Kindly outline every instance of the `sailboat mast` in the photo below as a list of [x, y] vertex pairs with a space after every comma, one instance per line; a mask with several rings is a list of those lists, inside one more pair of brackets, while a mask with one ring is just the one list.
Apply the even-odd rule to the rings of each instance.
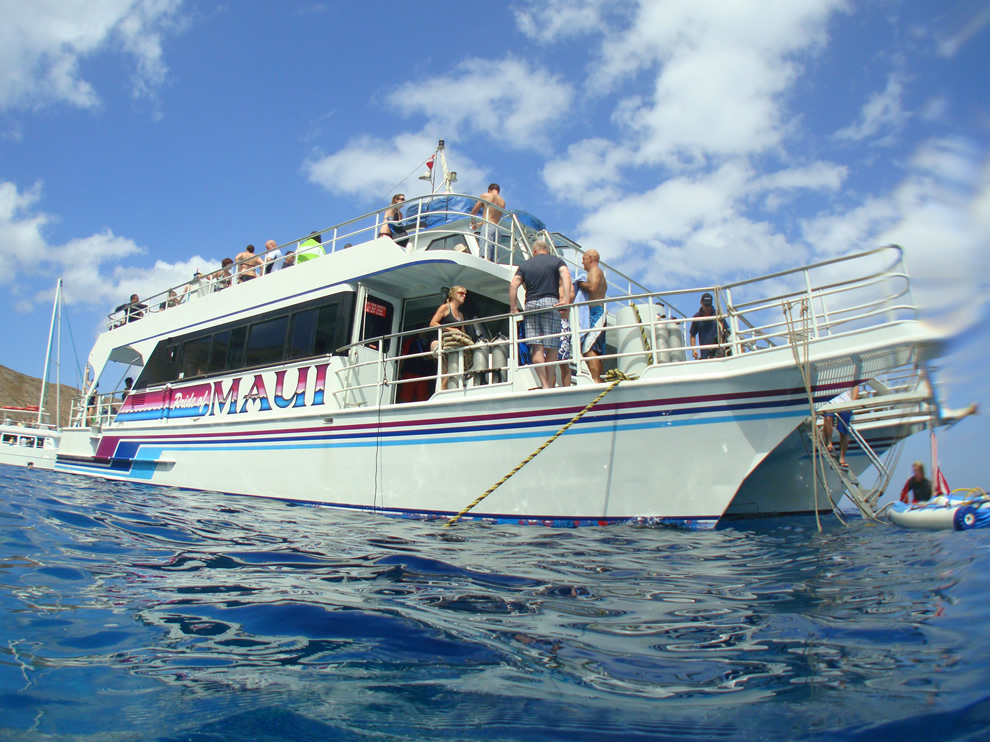
[[52, 316], [46, 353], [45, 366], [42, 381], [37, 424], [41, 425], [44, 412], [46, 391], [50, 360], [54, 333], [61, 293], [62, 285], [62, 279], [60, 278], [57, 283], [55, 299], [53, 306]]

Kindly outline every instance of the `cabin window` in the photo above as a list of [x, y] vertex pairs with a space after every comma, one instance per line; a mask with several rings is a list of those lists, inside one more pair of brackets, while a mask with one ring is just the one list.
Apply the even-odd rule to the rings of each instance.
[[245, 365], [249, 367], [259, 366], [283, 361], [289, 317], [283, 316], [252, 325], [249, 331], [245, 361]]
[[464, 235], [456, 234], [445, 237], [432, 240], [426, 248], [428, 251], [439, 250], [456, 250], [458, 245], [463, 245], [462, 249], [471, 247], [467, 244], [468, 240]]
[[183, 345], [181, 372], [181, 378], [187, 378], [205, 375], [207, 371], [211, 341], [211, 337], [207, 336], [186, 341]]
[[349, 340], [346, 334], [347, 318], [342, 311], [341, 303], [320, 307], [314, 341], [314, 353], [318, 355], [328, 355], [335, 354], [338, 348], [346, 344]]
[[309, 302], [290, 311], [283, 310], [214, 328], [206, 332], [200, 331], [178, 338], [170, 338], [156, 347], [135, 384], [136, 390], [197, 376], [227, 373], [310, 357], [335, 354], [350, 338], [354, 296], [352, 291]]
[[309, 310], [295, 313], [292, 317], [287, 358], [292, 359], [306, 357], [313, 352], [319, 310], [314, 308]]

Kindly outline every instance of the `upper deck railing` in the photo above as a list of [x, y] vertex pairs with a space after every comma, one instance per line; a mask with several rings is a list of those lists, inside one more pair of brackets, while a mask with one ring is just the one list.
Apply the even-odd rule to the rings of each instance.
[[[531, 244], [542, 235], [549, 236], [541, 221], [523, 211], [498, 209], [482, 199], [461, 194], [433, 194], [411, 199], [401, 204], [405, 214], [414, 213], [399, 219], [388, 219], [395, 206], [388, 206], [322, 230], [316, 231], [278, 246], [283, 261], [289, 249], [293, 251], [294, 261], [302, 269], [311, 260], [363, 244], [379, 237], [386, 224], [396, 226], [396, 232], [391, 238], [409, 253], [430, 249], [461, 250], [483, 255], [486, 226], [495, 229], [494, 262], [503, 265], [516, 265], [532, 256]], [[267, 254], [262, 250], [254, 256], [234, 263], [227, 268], [195, 275], [193, 279], [141, 300], [138, 305], [122, 305], [108, 315], [108, 330], [144, 317], [239, 285], [239, 270], [244, 263]], [[485, 218], [486, 208], [497, 210], [502, 216], [496, 223]], [[444, 235], [443, 245], [433, 246], [440, 234]], [[470, 213], [480, 204], [479, 214]]]

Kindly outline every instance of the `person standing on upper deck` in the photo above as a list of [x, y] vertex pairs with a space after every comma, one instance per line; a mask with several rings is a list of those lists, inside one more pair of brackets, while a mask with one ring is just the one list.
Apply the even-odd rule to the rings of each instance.
[[255, 247], [249, 243], [244, 251], [238, 254], [235, 258], [235, 262], [237, 265], [237, 275], [238, 283], [243, 283], [259, 276], [258, 271], [264, 264], [263, 258], [255, 255]]
[[[582, 331], [582, 354], [587, 357], [588, 368], [594, 382], [598, 383], [602, 382], [603, 363], [598, 357], [605, 353], [604, 304], [590, 304], [579, 308], [579, 326]], [[599, 267], [600, 255], [596, 250], [590, 249], [582, 255], [583, 270], [578, 273], [575, 280], [576, 287], [582, 292], [582, 301], [592, 301], [604, 299], [607, 289], [607, 283], [604, 271]]]
[[[561, 312], [554, 308], [568, 304], [573, 291], [570, 273], [562, 259], [549, 254], [549, 245], [544, 241], [540, 240], [533, 243], [533, 256], [519, 266], [510, 284], [509, 295], [509, 309], [512, 314], [518, 313], [517, 296], [519, 288], [524, 286], [526, 291], [526, 310], [546, 309], [525, 317], [525, 332], [533, 364], [556, 363], [561, 339]], [[553, 388], [556, 378], [556, 366], [538, 366], [536, 370], [543, 389]]]
[[280, 270], [282, 266], [282, 253], [277, 247], [277, 242], [274, 240], [268, 240], [265, 245], [266, 251], [263, 257], [265, 262], [264, 274], [268, 274]]
[[692, 351], [693, 357], [697, 359], [717, 358], [718, 347], [728, 336], [729, 330], [723, 318], [716, 319], [716, 311], [713, 305], [713, 296], [707, 292], [702, 295], [699, 310], [693, 317], [689, 333], [692, 349], [695, 345], [711, 347], [701, 347]]
[[484, 207], [484, 223], [472, 220], [470, 227], [474, 231], [480, 226], [479, 243], [482, 257], [496, 263], [496, 253], [499, 230], [498, 224], [505, 212], [505, 202], [500, 193], [500, 186], [496, 183], [491, 183], [488, 187], [488, 191], [480, 196], [480, 201], [475, 204], [470, 213], [473, 218]]

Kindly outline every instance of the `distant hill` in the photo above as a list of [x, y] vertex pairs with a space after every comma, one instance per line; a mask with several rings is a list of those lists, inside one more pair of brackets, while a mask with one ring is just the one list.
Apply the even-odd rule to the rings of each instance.
[[[21, 407], [38, 405], [42, 380], [23, 374], [0, 365], [0, 406], [10, 406]], [[47, 391], [45, 409], [50, 413], [49, 421], [63, 426], [68, 423], [71, 404], [71, 400], [78, 395], [79, 391], [64, 384], [60, 385], [59, 415], [56, 422], [55, 411], [57, 394], [54, 384], [50, 384]], [[22, 421], [25, 417], [11, 414], [9, 418]]]

